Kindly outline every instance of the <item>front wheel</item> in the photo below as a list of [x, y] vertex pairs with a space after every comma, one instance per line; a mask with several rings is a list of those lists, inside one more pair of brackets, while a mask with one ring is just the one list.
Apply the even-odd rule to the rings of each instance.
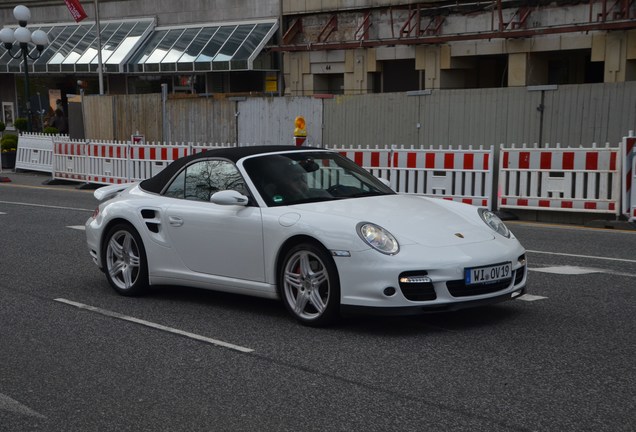
[[112, 287], [120, 294], [128, 296], [140, 295], [148, 289], [148, 276], [146, 256], [142, 241], [136, 230], [128, 224], [118, 224], [110, 229], [106, 236], [102, 254], [103, 264], [107, 278]]
[[338, 316], [340, 301], [340, 286], [336, 267], [331, 256], [321, 248], [309, 243], [303, 243], [295, 246], [286, 253], [279, 275], [280, 294], [287, 309], [297, 320], [306, 325], [315, 326], [324, 326], [334, 321]]

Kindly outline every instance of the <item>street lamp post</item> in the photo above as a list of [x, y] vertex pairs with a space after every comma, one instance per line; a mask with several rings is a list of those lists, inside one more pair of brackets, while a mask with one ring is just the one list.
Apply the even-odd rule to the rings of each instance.
[[[7, 27], [0, 30], [0, 40], [8, 51], [10, 56], [15, 59], [22, 58], [25, 78], [25, 98], [27, 114], [27, 130], [31, 133], [31, 116], [28, 63], [28, 59], [35, 60], [39, 58], [43, 50], [48, 43], [48, 36], [43, 30], [37, 30], [32, 33], [26, 26], [31, 17], [30, 9], [23, 5], [19, 5], [14, 8], [13, 13], [15, 18], [18, 22], [19, 26], [14, 29]], [[29, 43], [36, 45], [37, 52], [33, 55], [30, 54]], [[18, 51], [13, 53], [14, 44], [17, 40]]]

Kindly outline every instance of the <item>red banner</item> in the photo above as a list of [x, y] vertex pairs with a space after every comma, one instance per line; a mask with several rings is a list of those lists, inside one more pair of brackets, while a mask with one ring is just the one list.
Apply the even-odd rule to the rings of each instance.
[[79, 0], [64, 0], [75, 22], [79, 22], [88, 17], [80, 3]]

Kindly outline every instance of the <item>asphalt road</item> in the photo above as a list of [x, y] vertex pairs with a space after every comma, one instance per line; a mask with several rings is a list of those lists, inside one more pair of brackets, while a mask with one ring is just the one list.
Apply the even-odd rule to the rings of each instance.
[[96, 204], [91, 192], [66, 185], [44, 186], [38, 176], [12, 175], [13, 183], [0, 183], [0, 431], [542, 431], [636, 431], [636, 232], [520, 223], [508, 224], [529, 251], [530, 287], [526, 297], [490, 307], [410, 318], [349, 318], [328, 329], [305, 328], [291, 319], [279, 302], [177, 287], [163, 287], [142, 298], [124, 298], [114, 293], [87, 255], [82, 227]]

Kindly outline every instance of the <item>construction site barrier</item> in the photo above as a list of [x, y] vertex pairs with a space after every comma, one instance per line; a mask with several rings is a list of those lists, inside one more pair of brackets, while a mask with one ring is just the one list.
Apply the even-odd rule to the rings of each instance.
[[213, 144], [201, 143], [176, 144], [168, 143], [145, 143], [133, 144], [129, 142], [83, 142], [64, 140], [58, 140], [53, 143], [53, 164], [51, 168], [53, 178], [57, 179], [72, 180], [100, 184], [118, 184], [138, 181], [154, 176], [174, 160], [182, 157], [209, 149], [235, 146], [228, 143]]
[[622, 181], [622, 213], [630, 219], [632, 222], [636, 216], [635, 210], [636, 204], [636, 182], [633, 178], [636, 173], [634, 166], [636, 159], [636, 138], [634, 135], [633, 131], [629, 131], [629, 136], [623, 138], [621, 145], [621, 152], [623, 160], [622, 166], [623, 170]]
[[86, 168], [87, 156], [86, 143], [82, 141], [72, 140], [57, 140], [57, 137], [53, 144], [53, 153], [52, 176], [55, 179], [69, 180], [86, 182]]
[[20, 169], [34, 171], [41, 171], [50, 173], [52, 171], [53, 155], [53, 143], [54, 139], [68, 140], [68, 135], [53, 135], [41, 134], [21, 133], [18, 138], [18, 144], [15, 168]]
[[355, 149], [333, 148], [338, 151], [375, 175], [387, 179], [394, 190], [401, 193], [416, 194], [456, 201], [492, 209], [492, 199], [494, 146], [487, 148], [479, 147], [478, 149], [458, 147], [454, 148], [434, 148], [422, 149], [399, 147], [394, 145], [387, 149], [375, 149], [359, 147]]
[[629, 178], [631, 183], [630, 196], [629, 222], [636, 222], [636, 160], [636, 147], [634, 147], [631, 153], [632, 159], [631, 172], [628, 173]]
[[579, 212], [609, 213], [618, 215], [620, 211], [621, 178], [620, 173], [620, 148], [610, 148], [608, 144], [605, 148], [562, 148], [558, 146], [554, 148], [525, 148], [500, 148], [500, 158], [498, 208], [533, 210], [551, 210]]
[[86, 144], [87, 154], [87, 170], [86, 181], [90, 183], [107, 184], [119, 184], [129, 182], [128, 166], [129, 156], [129, 144], [121, 142], [120, 143], [104, 142], [90, 142]]
[[154, 143], [150, 144], [133, 144], [130, 146], [129, 171], [129, 181], [137, 181], [152, 177], [161, 171], [171, 162], [179, 158], [192, 154], [191, 146], [187, 144], [157, 144]]
[[[636, 192], [634, 176], [636, 172], [636, 137], [631, 136], [624, 138], [620, 148], [549, 148], [505, 148], [501, 145], [497, 207], [513, 209], [557, 210], [577, 212], [623, 213], [633, 221], [636, 217]], [[493, 209], [494, 148], [409, 148], [394, 146], [382, 148], [357, 148], [331, 147], [378, 177], [386, 178], [397, 192], [424, 195], [452, 200]], [[69, 140], [67, 136], [24, 134], [19, 141], [20, 162], [15, 168], [50, 171], [53, 178], [101, 184], [123, 183], [141, 180], [154, 176], [175, 159], [213, 148], [237, 147], [230, 143], [174, 143], [89, 142]]]

